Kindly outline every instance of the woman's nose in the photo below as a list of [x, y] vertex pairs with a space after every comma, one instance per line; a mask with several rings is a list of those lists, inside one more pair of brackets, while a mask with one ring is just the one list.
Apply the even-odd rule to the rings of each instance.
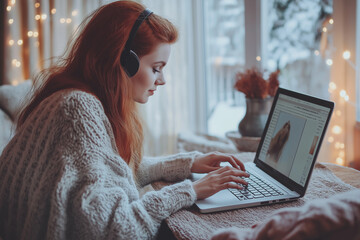
[[165, 85], [166, 82], [164, 77], [163, 74], [156, 80], [156, 84], [159, 85]]

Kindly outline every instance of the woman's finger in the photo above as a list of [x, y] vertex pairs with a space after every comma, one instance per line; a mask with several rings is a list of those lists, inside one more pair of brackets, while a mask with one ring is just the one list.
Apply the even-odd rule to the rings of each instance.
[[226, 175], [231, 175], [241, 177], [249, 177], [250, 175], [248, 173], [238, 169], [232, 168], [230, 169], [229, 169], [223, 172], [220, 173]]
[[237, 169], [241, 169], [241, 165], [240, 167], [239, 165], [231, 155], [224, 155], [223, 159], [222, 157], [222, 162], [229, 162], [233, 167]]
[[222, 190], [227, 189], [229, 188], [242, 190], [244, 187], [235, 183], [231, 182], [226, 182], [222, 184], [221, 183], [219, 191]]
[[248, 183], [243, 179], [241, 177], [230, 175], [231, 176], [226, 176], [221, 178], [220, 181], [221, 184], [227, 182], [231, 182], [238, 183], [243, 185], [247, 185]]
[[238, 166], [240, 166], [240, 169], [244, 171], [246, 171], [244, 164], [237, 158], [233, 155], [230, 155], [233, 160], [235, 161]]

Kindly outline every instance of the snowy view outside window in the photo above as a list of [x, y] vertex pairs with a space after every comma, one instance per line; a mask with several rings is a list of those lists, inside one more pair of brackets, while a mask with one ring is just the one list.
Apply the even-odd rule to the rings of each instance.
[[[280, 68], [280, 86], [329, 99], [328, 85], [330, 80], [330, 61], [333, 48], [331, 35], [332, 27], [330, 19], [332, 12], [332, 0], [267, 0], [267, 32], [262, 34], [268, 34], [267, 53], [267, 62], [263, 64], [265, 74]], [[244, 14], [246, 10], [243, 0], [205, 0], [205, 28], [207, 71], [206, 77], [207, 85], [208, 117], [208, 130], [209, 134], [223, 137], [227, 131], [236, 131], [239, 122], [245, 114], [245, 96], [241, 93], [237, 92], [233, 89], [235, 73], [239, 71], [244, 71], [245, 59], [245, 19]]]
[[230, 129], [236, 128], [239, 121], [243, 116], [245, 112], [244, 106], [245, 102], [240, 93], [233, 91], [234, 79], [235, 73], [243, 68], [245, 61], [245, 29], [244, 6], [244, 0], [206, 0], [204, 3], [206, 55], [206, 63], [207, 71], [206, 75], [207, 87], [207, 98], [208, 128], [209, 134], [214, 135], [221, 136]]

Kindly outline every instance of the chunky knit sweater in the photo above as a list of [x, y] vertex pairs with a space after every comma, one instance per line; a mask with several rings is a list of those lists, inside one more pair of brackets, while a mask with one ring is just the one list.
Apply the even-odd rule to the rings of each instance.
[[[110, 123], [99, 100], [86, 92], [71, 90], [63, 90], [52, 95], [43, 101], [29, 117], [4, 150], [0, 158], [0, 236], [4, 239], [150, 239], [155, 237], [162, 221], [170, 215], [182, 208], [191, 206], [196, 201], [196, 195], [190, 181], [184, 179], [188, 177], [195, 153], [180, 154], [161, 158], [144, 158], [134, 179], [132, 171], [118, 153]], [[137, 186], [142, 186], [159, 179], [171, 181], [184, 181], [165, 187], [158, 191], [151, 191], [140, 197]]]

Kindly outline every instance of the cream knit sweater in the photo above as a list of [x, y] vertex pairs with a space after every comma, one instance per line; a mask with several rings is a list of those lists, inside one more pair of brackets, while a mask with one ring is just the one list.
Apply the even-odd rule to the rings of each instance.
[[170, 181], [183, 181], [156, 191], [148, 192], [140, 198], [132, 171], [119, 155], [115, 143], [111, 126], [100, 102], [93, 96], [84, 92], [72, 90], [62, 90], [44, 100], [30, 116], [4, 150], [0, 158], [0, 236], [4, 239], [150, 239], [155, 237], [162, 221], [170, 215], [182, 208], [191, 206], [197, 198], [190, 180], [184, 180], [189, 174], [195, 153], [179, 154], [163, 158], [144, 158], [137, 173], [137, 182], [141, 187], [155, 180], [164, 179]]

